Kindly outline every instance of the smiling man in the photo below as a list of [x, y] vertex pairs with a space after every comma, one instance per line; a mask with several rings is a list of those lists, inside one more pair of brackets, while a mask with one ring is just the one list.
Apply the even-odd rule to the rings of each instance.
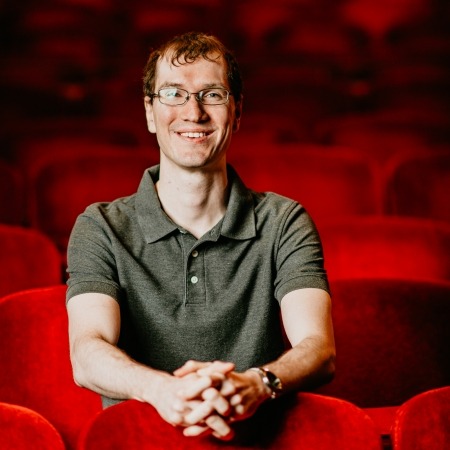
[[[296, 202], [272, 193], [257, 193], [247, 188], [225, 159], [233, 133], [239, 129], [242, 106], [242, 82], [238, 66], [232, 54], [215, 37], [200, 33], [188, 33], [173, 39], [150, 55], [144, 74], [145, 110], [149, 131], [156, 134], [160, 149], [160, 164], [146, 170], [136, 194], [112, 202], [92, 204], [77, 220], [72, 233], [68, 253], [68, 313], [72, 364], [76, 382], [101, 394], [105, 407], [126, 399], [136, 399], [153, 405], [165, 421], [182, 428], [187, 437], [209, 432], [221, 439], [231, 439], [235, 422], [251, 417], [262, 403], [287, 393], [314, 387], [331, 380], [334, 370], [334, 345], [330, 299], [319, 237], [307, 212]], [[283, 326], [292, 347], [286, 351], [282, 332]]]

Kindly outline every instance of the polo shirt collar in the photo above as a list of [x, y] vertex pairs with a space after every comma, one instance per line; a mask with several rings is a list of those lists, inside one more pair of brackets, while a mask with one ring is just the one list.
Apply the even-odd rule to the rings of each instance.
[[[159, 164], [146, 170], [139, 186], [136, 196], [136, 210], [139, 224], [144, 234], [145, 239], [147, 243], [155, 242], [180, 228], [165, 214], [162, 208], [155, 187], [155, 183], [159, 178]], [[230, 185], [230, 192], [228, 205], [222, 223], [220, 230], [220, 234], [226, 237], [234, 239], [243, 240], [252, 238], [256, 236], [256, 225], [253, 201], [251, 193], [245, 186], [237, 174], [231, 166], [227, 166], [228, 172], [228, 181]]]

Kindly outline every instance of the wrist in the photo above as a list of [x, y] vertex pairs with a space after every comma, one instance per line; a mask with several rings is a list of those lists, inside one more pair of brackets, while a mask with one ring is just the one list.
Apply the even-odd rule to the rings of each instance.
[[274, 399], [281, 395], [283, 387], [281, 380], [272, 372], [268, 368], [262, 367], [254, 367], [247, 370], [257, 374], [260, 380], [263, 385], [268, 397]]

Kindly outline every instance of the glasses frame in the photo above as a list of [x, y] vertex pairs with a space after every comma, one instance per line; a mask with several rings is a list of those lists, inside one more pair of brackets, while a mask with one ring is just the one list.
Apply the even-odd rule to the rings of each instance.
[[[218, 106], [222, 105], [227, 104], [231, 95], [233, 95], [231, 92], [224, 88], [207, 88], [197, 92], [190, 92], [184, 89], [176, 87], [171, 88], [171, 87], [160, 88], [157, 92], [149, 94], [152, 101], [156, 97], [158, 97], [160, 103], [166, 106], [176, 107], [177, 106], [182, 106], [186, 104], [190, 99], [193, 95], [197, 101], [201, 104], [207, 106]], [[161, 99], [160, 91], [167, 89], [176, 89], [179, 91], [186, 93], [183, 103], [176, 104], [172, 104], [164, 103]], [[203, 93], [207, 91], [213, 90], [215, 89], [220, 90], [226, 92], [226, 98], [224, 102], [220, 103], [212, 104], [203, 102]]]

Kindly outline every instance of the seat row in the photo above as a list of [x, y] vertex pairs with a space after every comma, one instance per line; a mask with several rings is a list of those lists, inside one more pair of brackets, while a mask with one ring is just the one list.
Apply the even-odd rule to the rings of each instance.
[[[297, 396], [294, 406], [287, 411], [288, 415], [270, 444], [263, 447], [269, 449], [288, 448], [294, 450], [380, 450], [380, 439], [373, 421], [364, 411], [349, 402], [313, 394], [304, 393]], [[130, 400], [94, 415], [86, 424], [76, 447], [77, 450], [135, 450], [200, 449], [243, 448], [238, 446], [219, 444], [208, 438], [186, 438], [177, 430], [162, 421], [153, 408], [145, 404]], [[392, 430], [392, 450], [444, 450], [450, 439], [450, 424], [448, 420], [450, 413], [450, 386], [438, 389], [427, 391], [412, 398], [399, 407], [395, 415]], [[34, 450], [67, 450], [59, 431], [40, 414], [28, 408], [0, 402], [0, 447], [4, 450], [29, 450], [31, 443]]]
[[[405, 156], [394, 164], [381, 166], [355, 151], [332, 146], [318, 146], [310, 148], [299, 145], [267, 146], [236, 145], [230, 152], [229, 160], [250, 188], [260, 191], [273, 191], [299, 201], [307, 209], [318, 224], [346, 215], [367, 215], [372, 214], [412, 216], [445, 221], [450, 221], [449, 197], [450, 187], [450, 152]], [[157, 163], [160, 157], [156, 151], [141, 152], [132, 150], [104, 151], [97, 146], [85, 146], [75, 154], [62, 154], [48, 153], [45, 162], [35, 161], [24, 180], [16, 168], [4, 163], [0, 164], [0, 197], [0, 222], [30, 225], [49, 235], [63, 251], [75, 219], [89, 204], [98, 201], [109, 201], [135, 192], [145, 168]]]
[[[294, 411], [280, 425], [284, 431], [277, 434], [271, 448], [328, 449], [379, 449], [381, 439], [408, 442], [415, 439], [428, 443], [420, 446], [393, 447], [403, 450], [445, 448], [432, 446], [449, 434], [448, 417], [450, 377], [450, 333], [446, 320], [450, 313], [450, 283], [425, 282], [406, 280], [365, 279], [361, 280], [335, 280], [331, 282], [333, 301], [333, 314], [337, 351], [337, 368], [335, 381], [315, 392], [299, 394], [294, 404], [283, 404]], [[0, 374], [0, 402], [27, 408], [44, 417], [60, 434], [67, 449], [202, 448], [195, 439], [185, 441], [176, 429], [161, 421], [151, 407], [134, 401], [126, 402], [101, 412], [100, 396], [74, 385], [70, 366], [64, 284], [18, 292], [0, 299], [0, 359], [2, 363]], [[435, 441], [431, 443], [424, 430], [440, 423], [442, 428], [437, 428]], [[425, 415], [421, 418], [419, 410], [410, 414], [408, 405], [419, 405], [423, 397], [427, 406], [422, 408]], [[441, 405], [432, 395], [429, 390], [442, 390], [445, 399]], [[413, 425], [404, 425], [409, 413]], [[264, 420], [258, 430], [264, 430]], [[316, 444], [320, 437], [323, 446]], [[410, 438], [407, 433], [417, 433]]]

